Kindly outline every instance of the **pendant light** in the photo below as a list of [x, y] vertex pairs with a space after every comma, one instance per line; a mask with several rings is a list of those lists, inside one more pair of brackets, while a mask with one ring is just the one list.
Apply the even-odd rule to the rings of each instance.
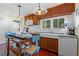
[[39, 7], [33, 10], [33, 14], [38, 15], [43, 15], [47, 13], [47, 9], [43, 8], [40, 7], [40, 3], [39, 2], [38, 6]]
[[19, 18], [18, 18], [20, 21], [20, 11], [21, 5], [18, 5], [19, 9]]
[[21, 5], [18, 5], [18, 16], [14, 16], [13, 19], [15, 20], [12, 20], [17, 22], [21, 20], [19, 19], [23, 18], [20, 16], [20, 11]]
[[12, 19], [14, 19], [13, 22], [17, 22], [19, 25], [18, 31], [20, 31], [20, 21], [22, 17], [20, 15], [20, 11], [21, 5], [18, 5], [18, 16], [16, 16]]

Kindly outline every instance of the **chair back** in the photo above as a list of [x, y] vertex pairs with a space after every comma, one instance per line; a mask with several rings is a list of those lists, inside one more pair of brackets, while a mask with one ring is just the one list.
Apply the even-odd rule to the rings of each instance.
[[40, 34], [36, 34], [38, 35], [33, 35], [32, 38], [32, 42], [38, 42], [40, 38]]
[[40, 38], [40, 34], [35, 34], [37, 35], [33, 35], [32, 38], [32, 42], [35, 42], [36, 44], [36, 48], [38, 54], [40, 47], [38, 46], [38, 42]]

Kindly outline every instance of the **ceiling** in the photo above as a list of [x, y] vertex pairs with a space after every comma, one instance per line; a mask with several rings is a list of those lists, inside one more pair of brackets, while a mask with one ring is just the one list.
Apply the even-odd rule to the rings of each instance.
[[[5, 3], [0, 3], [0, 16], [18, 16], [18, 9], [19, 11], [18, 6], [20, 4], [21, 6], [21, 12], [20, 10], [21, 16], [24, 16], [32, 13], [32, 10], [38, 7], [38, 3]], [[43, 8], [48, 8], [56, 6], [61, 4], [63, 3], [42, 3], [39, 5]]]

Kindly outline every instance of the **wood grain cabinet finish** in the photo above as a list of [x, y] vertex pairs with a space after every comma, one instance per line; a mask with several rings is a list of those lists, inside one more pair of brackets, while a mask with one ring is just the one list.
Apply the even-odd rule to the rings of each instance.
[[26, 22], [26, 20], [33, 20], [33, 24], [35, 25], [39, 24], [40, 19], [39, 21], [40, 18], [36, 15], [32, 14], [29, 15], [24, 17]]
[[58, 53], [58, 39], [52, 38], [48, 38], [47, 42], [48, 40], [47, 49], [53, 52]]
[[48, 18], [60, 16], [68, 15], [74, 12], [75, 10], [75, 3], [65, 3], [60, 5], [59, 5], [55, 7], [52, 7], [48, 9], [48, 13], [44, 15], [43, 14], [40, 18], [42, 19], [43, 18]]
[[[52, 38], [48, 38], [42, 37], [41, 39], [40, 37], [39, 44], [40, 48], [44, 49], [48, 51], [53, 52], [56, 54], [58, 54], [58, 39]], [[47, 53], [51, 55], [53, 54], [51, 53]]]
[[39, 25], [40, 20], [38, 19], [40, 19], [37, 15], [33, 15], [32, 20], [33, 18], [33, 24], [37, 25], [38, 23]]
[[40, 38], [40, 47], [44, 49], [47, 49], [47, 38]]

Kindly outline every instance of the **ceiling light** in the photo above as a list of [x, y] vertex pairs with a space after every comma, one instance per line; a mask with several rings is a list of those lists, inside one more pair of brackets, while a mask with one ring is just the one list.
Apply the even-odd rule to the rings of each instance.
[[43, 8], [40, 7], [40, 3], [37, 5], [39, 5], [38, 8], [37, 8], [33, 10], [33, 14], [38, 15], [43, 15], [47, 13], [47, 9]]

